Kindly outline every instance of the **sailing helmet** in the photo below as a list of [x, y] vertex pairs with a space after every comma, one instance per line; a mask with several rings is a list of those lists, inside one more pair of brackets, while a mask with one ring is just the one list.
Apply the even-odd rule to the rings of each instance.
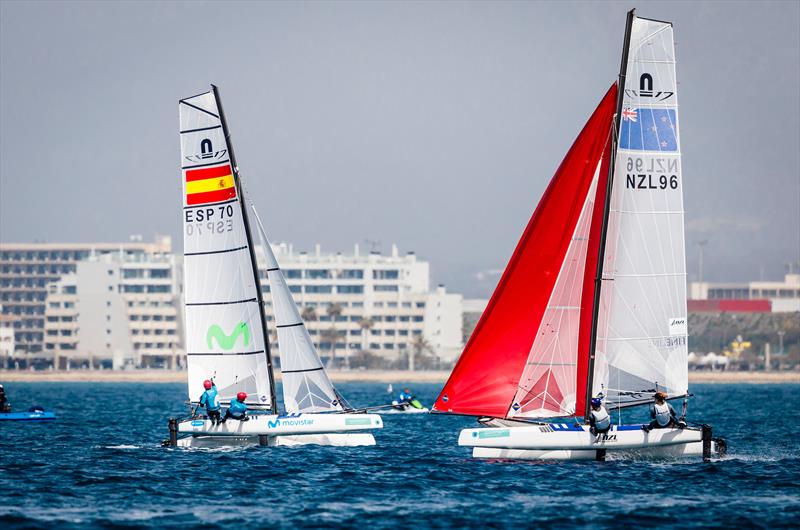
[[601, 398], [597, 397], [591, 399], [591, 406], [594, 407], [600, 407], [602, 402]]
[[210, 390], [212, 388], [213, 384], [211, 380], [205, 380], [203, 383], [203, 385], [206, 390]]
[[243, 392], [238, 392], [237, 395], [237, 400], [241, 402], [243, 402], [245, 401], [247, 397], [247, 393]]

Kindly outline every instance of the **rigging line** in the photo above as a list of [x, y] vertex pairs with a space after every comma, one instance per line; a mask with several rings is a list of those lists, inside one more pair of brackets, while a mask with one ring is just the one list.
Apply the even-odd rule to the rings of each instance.
[[187, 102], [186, 100], [180, 100], [179, 103], [183, 104], [205, 113], [215, 118], [219, 119], [218, 115], [211, 112], [202, 108]]
[[305, 324], [301, 321], [300, 322], [289, 324], [282, 324], [278, 325], [276, 324], [275, 328], [284, 328], [302, 326]]

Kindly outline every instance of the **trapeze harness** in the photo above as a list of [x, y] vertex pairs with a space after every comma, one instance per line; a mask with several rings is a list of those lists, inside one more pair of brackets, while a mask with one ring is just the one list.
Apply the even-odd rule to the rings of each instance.
[[604, 407], [599, 407], [601, 408], [598, 410], [591, 409], [591, 415], [594, 420], [594, 426], [597, 431], [604, 431], [608, 429], [611, 425], [611, 421], [610, 416]]
[[662, 404], [656, 403], [654, 404], [655, 418], [659, 426], [664, 427], [668, 426], [672, 419], [672, 415], [670, 409], [670, 407], [666, 402]]

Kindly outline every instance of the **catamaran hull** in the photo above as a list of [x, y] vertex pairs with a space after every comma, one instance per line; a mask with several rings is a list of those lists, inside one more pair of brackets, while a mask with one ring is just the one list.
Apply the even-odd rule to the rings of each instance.
[[640, 425], [631, 425], [613, 426], [607, 434], [597, 436], [590, 433], [588, 426], [573, 424], [547, 424], [527, 427], [487, 428], [465, 429], [461, 431], [458, 443], [462, 446], [501, 449], [545, 451], [586, 451], [594, 453], [598, 450], [614, 451], [647, 449], [699, 443], [702, 447], [702, 432], [698, 429], [654, 429], [648, 432], [642, 430]]
[[[562, 450], [544, 451], [517, 449], [509, 449], [478, 447], [473, 447], [473, 458], [493, 459], [540, 460], [597, 460], [597, 450]], [[654, 447], [607, 452], [607, 460], [628, 459], [645, 459], [674, 458], [698, 456], [702, 456], [702, 442], [693, 442], [688, 444]], [[717, 454], [719, 450], [716, 442], [711, 441], [711, 452]]]
[[[267, 446], [279, 446], [292, 447], [312, 445], [346, 447], [369, 446], [377, 445], [373, 435], [368, 433], [330, 433], [326, 434], [297, 435], [275, 436], [267, 436]], [[189, 448], [247, 447], [260, 445], [259, 436], [223, 436], [192, 435], [177, 439], [177, 447]]]
[[381, 417], [375, 414], [298, 414], [285, 416], [271, 415], [251, 415], [248, 421], [228, 420], [224, 423], [213, 425], [211, 420], [205, 419], [184, 420], [178, 424], [178, 433], [210, 436], [243, 437], [264, 435], [269, 436], [320, 435], [374, 429], [381, 429], [383, 425]]

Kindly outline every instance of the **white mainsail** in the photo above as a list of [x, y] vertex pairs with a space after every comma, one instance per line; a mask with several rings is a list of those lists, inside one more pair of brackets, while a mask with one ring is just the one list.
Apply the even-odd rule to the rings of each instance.
[[284, 404], [287, 413], [301, 412], [305, 413], [318, 412], [339, 411], [348, 406], [337, 393], [324, 368], [288, 287], [255, 208], [252, 208], [258, 225], [262, 246], [264, 252], [276, 325], [280, 355]]
[[683, 201], [673, 29], [670, 23], [633, 17], [632, 25], [609, 218], [598, 329], [594, 392], [605, 392], [610, 402], [626, 406], [650, 400], [655, 389], [674, 395], [684, 395], [688, 392], [686, 280]]
[[247, 404], [267, 407], [272, 405], [268, 359], [260, 303], [260, 293], [256, 280], [237, 180], [214, 91], [179, 101], [184, 203], [183, 211], [186, 336], [189, 399], [196, 403], [203, 392], [203, 380], [214, 379], [221, 401], [230, 401], [240, 390], [248, 393]]

